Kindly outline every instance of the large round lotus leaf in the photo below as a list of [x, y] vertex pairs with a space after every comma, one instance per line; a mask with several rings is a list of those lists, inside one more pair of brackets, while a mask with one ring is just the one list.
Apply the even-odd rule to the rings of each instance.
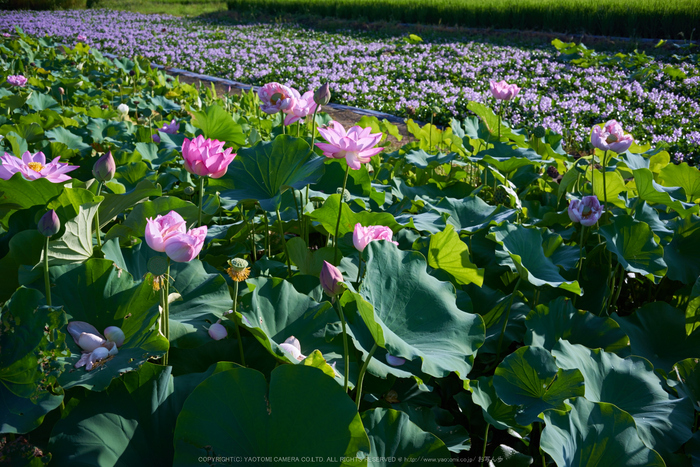
[[657, 453], [644, 445], [638, 435], [634, 420], [630, 415], [611, 404], [592, 402], [580, 397], [570, 400], [571, 412], [549, 410], [544, 413], [545, 427], [542, 433], [540, 447], [553, 458], [558, 467], [665, 467], [665, 463]]
[[541, 347], [551, 351], [559, 339], [564, 339], [573, 344], [581, 344], [591, 349], [599, 348], [624, 356], [629, 355], [630, 351], [628, 338], [615, 321], [609, 318], [598, 317], [586, 311], [575, 309], [570, 300], [560, 297], [546, 305], [539, 305], [528, 315], [526, 323], [527, 327], [524, 344]]
[[[175, 465], [195, 465], [202, 456], [211, 456], [211, 452], [223, 457], [269, 457], [270, 461], [259, 460], [255, 465], [271, 466], [280, 464], [271, 460], [277, 457], [288, 458], [284, 465], [295, 466], [309, 465], [302, 457], [323, 458], [325, 465], [341, 465], [341, 457], [367, 456], [371, 447], [354, 403], [337, 383], [319, 369], [301, 365], [282, 365], [271, 372], [269, 389], [263, 374], [251, 369], [235, 369], [213, 375], [198, 386], [186, 401], [178, 419], [175, 431]], [[367, 462], [357, 461], [354, 465], [361, 465]]]
[[[359, 223], [364, 226], [379, 225], [390, 227], [393, 231], [397, 230], [400, 226], [390, 213], [374, 212], [363, 210], [359, 212], [355, 212], [349, 207], [347, 203], [343, 203], [340, 223], [338, 232], [340, 237], [348, 233], [353, 232], [356, 224]], [[340, 200], [340, 195], [335, 194], [328, 197], [321, 208], [315, 210], [308, 216], [314, 221], [318, 222], [324, 229], [327, 233], [334, 234], [338, 216], [339, 209], [341, 209]]]
[[[87, 372], [85, 368], [72, 368], [59, 376], [59, 383], [65, 388], [76, 386], [82, 386], [95, 391], [102, 391], [108, 387], [112, 379], [127, 371], [131, 371], [137, 368], [150, 358], [161, 355], [168, 349], [168, 342], [153, 327], [158, 317], [157, 306], [157, 296], [147, 282], [136, 283], [129, 274], [115, 266], [111, 260], [91, 259], [79, 266], [62, 266], [51, 268], [52, 294], [54, 304], [63, 306], [71, 321], [83, 321], [92, 325], [101, 333], [107, 326], [116, 326], [121, 328], [126, 338], [118, 353], [106, 361], [98, 368]], [[72, 339], [66, 339], [72, 355], [65, 360], [72, 366], [80, 359], [81, 350]]]
[[363, 412], [362, 419], [371, 444], [370, 458], [367, 464], [369, 467], [406, 466], [418, 462], [439, 462], [444, 465], [451, 465], [451, 455], [443, 442], [433, 434], [424, 431], [410, 420], [408, 415], [402, 412], [389, 409], [377, 408]]
[[661, 277], [665, 275], [668, 268], [664, 258], [664, 249], [655, 241], [653, 232], [647, 223], [636, 220], [629, 216], [614, 216], [613, 222], [600, 228], [600, 234], [607, 240], [606, 248], [615, 255], [622, 266], [627, 271], [640, 274], [658, 283]]
[[2, 199], [2, 208], [16, 210], [28, 208], [37, 205], [46, 205], [52, 199], [60, 194], [64, 189], [64, 183], [53, 183], [45, 178], [41, 178], [31, 181], [26, 180], [21, 173], [16, 173], [8, 180], [4, 180], [0, 179], [0, 199]]
[[365, 275], [360, 291], [361, 296], [374, 307], [357, 307], [378, 346], [385, 348], [390, 354], [410, 361], [420, 359], [422, 371], [435, 377], [445, 377], [451, 372], [455, 372], [464, 380], [472, 367], [475, 353], [485, 340], [484, 322], [479, 315], [462, 312], [456, 305], [454, 290], [451, 284], [439, 281], [426, 273], [426, 260], [420, 253], [400, 251], [394, 244], [384, 241], [370, 242], [364, 252], [367, 258]]
[[[315, 350], [319, 350], [330, 365], [335, 364], [337, 373], [344, 376], [344, 369], [342, 337], [334, 336], [328, 339], [326, 329], [340, 321], [336, 311], [326, 302], [319, 303], [299, 292], [287, 281], [275, 278], [260, 278], [248, 280], [249, 287], [254, 287], [253, 291], [241, 297], [239, 312], [241, 316], [240, 323], [273, 355], [279, 360], [297, 363], [297, 360], [279, 346], [292, 336], [299, 340], [302, 355], [309, 355]], [[351, 376], [360, 370], [351, 352]]]
[[473, 402], [482, 408], [483, 416], [487, 423], [500, 430], [504, 430], [513, 427], [520, 426], [515, 417], [518, 412], [518, 406], [509, 405], [499, 398], [493, 385], [493, 377], [483, 376], [469, 382]]
[[173, 435], [178, 414], [187, 398], [197, 385], [213, 374], [233, 368], [233, 363], [221, 362], [210, 367], [206, 372], [185, 375], [174, 378], [171, 374], [172, 367], [165, 367], [146, 363], [138, 371], [126, 374], [123, 379], [115, 380], [108, 389], [100, 393], [92, 392], [78, 397], [79, 403], [54, 426], [48, 448], [52, 454], [52, 465], [63, 466], [93, 466], [98, 465], [102, 467], [140, 465], [166, 466], [172, 465], [173, 453]]
[[507, 209], [500, 205], [494, 207], [488, 204], [475, 195], [462, 199], [456, 199], [445, 197], [440, 200], [436, 205], [428, 205], [432, 210], [441, 213], [450, 214], [446, 222], [453, 226], [458, 233], [463, 231], [472, 233], [491, 225], [496, 225], [506, 220], [513, 220], [516, 216], [516, 209]]
[[305, 140], [284, 135], [280, 135], [270, 142], [261, 142], [250, 148], [241, 149], [223, 177], [218, 179], [211, 179], [209, 183], [211, 189], [220, 192], [222, 205], [228, 208], [235, 206], [239, 201], [256, 200], [265, 211], [275, 211], [280, 205], [282, 191], [288, 188], [299, 189], [318, 180], [323, 172], [325, 158], [316, 156]]
[[700, 358], [700, 330], [696, 330], [689, 335], [686, 334], [686, 320], [684, 312], [664, 302], [654, 302], [645, 305], [640, 308], [632, 315], [621, 317], [614, 313], [612, 317], [629, 337], [632, 355], [642, 356], [651, 362], [657, 370], [661, 369], [668, 373], [676, 362], [689, 358]]
[[47, 387], [47, 382], [54, 378], [64, 368], [55, 358], [65, 350], [65, 335], [56, 332], [67, 323], [65, 313], [59, 308], [41, 306], [45, 300], [42, 294], [36, 290], [20, 287], [5, 304], [0, 313], [0, 325], [4, 329], [0, 334], [0, 421], [0, 433], [27, 433], [40, 425], [45, 415], [63, 402], [63, 391], [50, 392]]
[[553, 263], [551, 258], [544, 254], [542, 234], [539, 230], [507, 223], [489, 229], [488, 238], [502, 246], [509, 255], [514, 264], [515, 269], [522, 278], [537, 287], [547, 285], [560, 288], [581, 295], [581, 290], [578, 281], [568, 281], [561, 276], [558, 267]]
[[696, 411], [700, 411], [700, 367], [698, 359], [692, 358], [675, 363], [673, 370], [669, 374], [667, 383], [676, 390], [681, 397], [688, 397], [694, 405]]
[[465, 284], [474, 283], [479, 286], [483, 285], [484, 275], [484, 269], [480, 269], [471, 261], [467, 245], [462, 241], [457, 233], [453, 231], [453, 227], [450, 224], [444, 231], [431, 236], [430, 241], [427, 259], [430, 266], [437, 269], [441, 269], [453, 276], [458, 284]]
[[697, 213], [700, 208], [699, 204], [683, 202], [682, 199], [687, 199], [683, 191], [680, 187], [665, 187], [659, 184], [654, 181], [654, 174], [647, 168], [639, 168], [633, 170], [633, 174], [636, 188], [640, 199], [651, 203], [655, 203], [667, 206], [673, 209], [683, 217], [691, 213]]
[[491, 459], [489, 462], [489, 467], [527, 467], [533, 464], [534, 461], [532, 457], [521, 453], [509, 446], [505, 445], [500, 445], [492, 452]]
[[471, 444], [469, 434], [463, 426], [455, 424], [454, 417], [446, 410], [436, 406], [430, 407], [407, 402], [392, 403], [392, 408], [407, 414], [411, 422], [417, 425], [420, 429], [433, 434], [443, 442], [449, 451], [456, 453], [470, 450]]
[[697, 202], [700, 197], [700, 173], [696, 167], [691, 167], [685, 162], [677, 165], [673, 164], [666, 165], [659, 173], [659, 179], [662, 185], [670, 187], [683, 187], [688, 202]]
[[507, 404], [520, 406], [515, 418], [520, 425], [527, 425], [536, 421], [541, 413], [549, 409], [565, 409], [564, 401], [570, 398], [584, 395], [584, 379], [580, 371], [575, 369], [569, 370], [564, 370], [557, 367], [553, 357], [548, 351], [540, 347], [521, 347], [502, 361], [496, 369], [493, 378], [493, 384], [499, 397]]
[[668, 270], [667, 274], [670, 279], [680, 281], [686, 284], [694, 284], [700, 275], [700, 242], [700, 218], [691, 215], [683, 219], [679, 219], [674, 222], [669, 222], [668, 226], [673, 230], [673, 238], [671, 242], [664, 247], [664, 260], [666, 264], [672, 265]]
[[693, 422], [693, 410], [692, 403], [688, 398], [680, 399], [671, 396], [664, 390], [662, 382], [649, 362], [641, 358], [633, 356], [623, 359], [614, 354], [599, 350], [592, 350], [580, 345], [574, 345], [562, 339], [554, 348], [552, 352], [556, 359], [557, 366], [566, 369], [577, 369], [583, 374], [585, 382], [585, 396], [589, 401], [610, 403], [634, 417], [641, 440], [649, 447], [663, 454], [671, 453], [677, 449], [692, 436], [690, 428]]

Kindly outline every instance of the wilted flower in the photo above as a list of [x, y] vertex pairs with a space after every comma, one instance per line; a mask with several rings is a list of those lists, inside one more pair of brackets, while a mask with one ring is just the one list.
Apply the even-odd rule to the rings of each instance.
[[321, 87], [317, 89], [313, 96], [314, 102], [319, 105], [324, 105], [328, 104], [331, 98], [330, 88], [328, 83], [324, 83]]
[[339, 294], [343, 291], [343, 276], [339, 269], [326, 261], [324, 261], [320, 275], [320, 283], [324, 291], [328, 296], [333, 297]]
[[50, 237], [56, 234], [60, 229], [61, 224], [59, 219], [55, 211], [51, 209], [42, 216], [38, 223], [37, 228], [42, 235], [46, 237]]
[[117, 111], [121, 114], [125, 116], [126, 115], [129, 113], [129, 106], [123, 103], [117, 107]]
[[100, 362], [118, 353], [118, 349], [123, 343], [124, 339], [124, 335], [120, 328], [113, 326], [107, 327], [105, 330], [106, 340], [96, 329], [96, 328], [88, 323], [80, 321], [74, 321], [67, 324], [67, 332], [72, 336], [76, 344], [83, 350], [81, 358], [75, 365], [76, 369], [85, 366], [88, 372], [101, 364]]
[[95, 162], [92, 172], [95, 179], [101, 182], [106, 182], [112, 179], [116, 171], [116, 163], [110, 151], [102, 156]]
[[186, 223], [182, 217], [175, 211], [171, 211], [165, 216], [158, 215], [155, 219], [151, 218], [147, 219], [147, 224], [145, 232], [145, 237], [148, 245], [154, 250], [160, 252], [165, 252], [165, 241], [170, 237], [178, 233], [186, 233]]
[[212, 178], [221, 178], [226, 172], [228, 166], [236, 156], [231, 147], [223, 151], [224, 143], [217, 140], [207, 139], [200, 135], [190, 141], [185, 137], [182, 148], [182, 153], [185, 163], [185, 169], [189, 172], [201, 176], [208, 176]]
[[124, 332], [118, 327], [114, 326], [110, 326], [104, 329], [104, 334], [106, 339], [113, 342], [119, 347], [123, 345], [125, 338]]
[[568, 209], [568, 215], [573, 222], [579, 222], [584, 226], [592, 226], [598, 221], [602, 214], [603, 210], [596, 196], [586, 196], [581, 200], [571, 200]]
[[287, 116], [284, 122], [285, 125], [289, 125], [305, 117], [314, 113], [317, 109], [317, 105], [314, 101], [314, 96], [313, 91], [308, 91], [297, 99], [294, 107], [286, 110]]
[[521, 88], [514, 84], [509, 84], [505, 81], [498, 82], [491, 80], [490, 83], [490, 90], [494, 97], [500, 100], [505, 100], [505, 101], [513, 99], [517, 95]]
[[305, 360], [306, 356], [301, 353], [300, 341], [293, 336], [292, 335], [281, 344], [279, 344], [279, 347], [288, 352], [292, 354], [293, 357], [299, 361]]
[[2, 164], [0, 167], [0, 179], [9, 180], [15, 173], [20, 172], [28, 180], [35, 180], [41, 178], [45, 178], [54, 183], [59, 183], [72, 179], [64, 173], [77, 169], [80, 166], [73, 166], [66, 163], [59, 163], [60, 157], [56, 157], [47, 165], [45, 156], [41, 151], [33, 155], [28, 151], [23, 154], [21, 159], [6, 153], [0, 157]]
[[259, 97], [262, 102], [261, 106], [261, 110], [268, 114], [272, 114], [292, 108], [295, 106], [298, 92], [293, 91], [290, 87], [274, 82], [266, 84], [259, 89], [258, 94]]
[[11, 75], [7, 77], [7, 82], [12, 85], [20, 87], [25, 87], [27, 83], [27, 78], [22, 75]]
[[626, 152], [634, 141], [632, 135], [625, 133], [621, 125], [616, 120], [609, 120], [602, 128], [597, 125], [592, 128], [591, 141], [594, 146], [599, 149], [605, 151], [610, 150], [618, 154]]
[[211, 338], [215, 340], [219, 340], [224, 339], [227, 335], [227, 331], [225, 327], [220, 323], [220, 319], [219, 322], [213, 324], [209, 327], [208, 333]]
[[398, 245], [398, 242], [392, 241], [393, 233], [389, 227], [383, 226], [371, 226], [365, 227], [358, 223], [355, 226], [353, 234], [353, 243], [356, 249], [357, 249], [361, 252], [365, 249], [368, 243], [375, 240], [386, 240]]
[[342, 125], [336, 121], [332, 121], [328, 128], [319, 128], [319, 132], [329, 143], [315, 143], [323, 152], [326, 157], [341, 159], [345, 158], [348, 164], [351, 168], [356, 170], [360, 169], [361, 164], [369, 162], [371, 157], [381, 152], [383, 148], [375, 148], [374, 146], [379, 143], [383, 135], [382, 133], [371, 134], [371, 129], [355, 126], [346, 131]]

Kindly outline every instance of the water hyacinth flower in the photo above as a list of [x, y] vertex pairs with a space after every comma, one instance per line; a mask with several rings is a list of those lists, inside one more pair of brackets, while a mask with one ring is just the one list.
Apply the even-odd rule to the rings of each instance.
[[186, 233], [186, 223], [182, 217], [175, 211], [170, 211], [166, 216], [157, 215], [155, 219], [148, 217], [145, 233], [146, 240], [149, 247], [158, 252], [165, 252], [165, 241], [170, 237], [178, 233]]
[[299, 93], [289, 87], [276, 82], [272, 82], [266, 84], [259, 89], [258, 94], [261, 101], [261, 110], [268, 114], [274, 114], [294, 107]]
[[7, 77], [7, 82], [12, 85], [14, 86], [21, 87], [25, 87], [27, 83], [27, 78], [22, 75], [11, 75]]
[[[178, 124], [174, 118], [170, 124], [164, 123], [162, 127], [158, 129], [158, 132], [162, 132], [168, 134], [177, 134], [179, 130], [179, 122]], [[161, 137], [157, 133], [152, 136], [153, 141], [156, 143], [161, 143]]]
[[279, 344], [279, 347], [288, 352], [292, 354], [293, 357], [299, 361], [305, 360], [306, 356], [301, 353], [301, 348], [299, 340], [293, 336], [292, 335], [281, 344]]
[[201, 134], [192, 140], [185, 138], [182, 148], [182, 153], [185, 163], [185, 169], [190, 173], [202, 176], [207, 176], [213, 178], [221, 178], [226, 172], [228, 166], [236, 156], [231, 147], [223, 151], [224, 142], [210, 139], [205, 139]]
[[586, 196], [581, 200], [575, 199], [570, 202], [568, 209], [568, 215], [573, 222], [579, 222], [584, 226], [593, 226], [600, 218], [602, 216], [603, 210], [596, 196]]
[[324, 291], [328, 296], [333, 297], [339, 294], [343, 291], [343, 276], [339, 269], [326, 261], [324, 261], [320, 275], [320, 283]]
[[353, 243], [356, 249], [361, 252], [364, 250], [369, 242], [377, 240], [386, 240], [398, 245], [398, 242], [392, 240], [393, 232], [389, 227], [383, 226], [371, 226], [365, 227], [358, 223], [355, 226], [353, 234]]
[[497, 81], [490, 80], [489, 84], [491, 92], [495, 98], [499, 100], [506, 101], [513, 99], [517, 95], [521, 88], [514, 84], [509, 84], [505, 81], [495, 82]]
[[105, 329], [105, 334], [106, 338], [101, 335], [94, 326], [88, 323], [80, 321], [73, 321], [67, 324], [67, 331], [73, 338], [75, 342], [82, 350], [82, 354], [79, 360], [75, 365], [76, 369], [85, 366], [87, 372], [100, 365], [103, 360], [118, 353], [118, 348], [124, 343], [124, 334], [122, 330], [115, 326], [110, 326]]
[[312, 114], [320, 108], [314, 100], [314, 91], [308, 91], [298, 98], [294, 106], [284, 112], [287, 113], [284, 123], [285, 125], [289, 125]]
[[99, 158], [96, 162], [93, 167], [92, 173], [96, 180], [100, 182], [105, 182], [109, 181], [113, 178], [116, 171], [116, 166], [115, 161], [110, 151]]
[[625, 133], [621, 125], [615, 120], [609, 120], [602, 128], [598, 125], [592, 126], [591, 143], [597, 148], [603, 151], [612, 151], [619, 154], [627, 151], [634, 141], [632, 135]]
[[59, 219], [55, 211], [52, 209], [46, 213], [42, 216], [37, 225], [38, 230], [42, 235], [46, 237], [50, 237], [56, 234], [60, 229], [61, 224]]
[[45, 178], [54, 183], [58, 183], [70, 180], [72, 178], [64, 174], [80, 167], [58, 162], [61, 157], [57, 157], [47, 164], [45, 156], [41, 151], [33, 155], [28, 151], [23, 154], [21, 159], [6, 153], [0, 157], [2, 164], [0, 167], [0, 177], [4, 180], [9, 180], [15, 173], [20, 172], [28, 180], [35, 180], [41, 178]]
[[350, 168], [357, 170], [361, 168], [361, 164], [369, 162], [371, 157], [383, 151], [382, 147], [374, 148], [380, 141], [383, 135], [382, 133], [371, 134], [371, 129], [358, 126], [354, 126], [346, 131], [342, 125], [336, 121], [332, 121], [327, 128], [319, 128], [318, 131], [324, 137], [328, 143], [315, 143], [323, 152], [326, 157], [339, 159], [345, 158]]
[[82, 34], [78, 34], [76, 38], [79, 41], [86, 41], [88, 37]]

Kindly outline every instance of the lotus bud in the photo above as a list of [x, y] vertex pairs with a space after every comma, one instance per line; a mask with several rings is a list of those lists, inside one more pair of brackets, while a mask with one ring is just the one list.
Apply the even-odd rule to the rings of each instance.
[[82, 349], [86, 351], [91, 352], [100, 347], [106, 342], [100, 336], [90, 333], [84, 332], [79, 336], [78, 344]]
[[121, 347], [123, 345], [125, 338], [123, 331], [118, 327], [114, 326], [110, 326], [104, 329], [104, 334], [107, 340], [115, 343], [117, 347]]
[[154, 87], [155, 85], [155, 81], [153, 80], [149, 80], [148, 82], [148, 86], [150, 87]]
[[46, 237], [50, 237], [54, 235], [59, 231], [61, 226], [60, 221], [53, 208], [43, 215], [39, 221], [37, 227], [40, 233]]
[[188, 196], [192, 196], [194, 193], [194, 187], [190, 186], [187, 186], [184, 190], [184, 194]]
[[112, 179], [116, 171], [116, 163], [110, 151], [98, 159], [94, 165], [92, 172], [96, 180], [100, 182], [106, 182]]
[[320, 282], [324, 291], [328, 296], [333, 297], [337, 295], [343, 291], [343, 277], [341, 272], [334, 266], [326, 261], [324, 261], [320, 275]]
[[65, 91], [64, 88], [60, 87], [58, 89], [60, 95], [65, 95]]
[[129, 113], [129, 109], [128, 105], [121, 103], [117, 108], [118, 112], [124, 115], [126, 115]]
[[218, 341], [227, 337], [227, 331], [225, 327], [221, 324], [217, 322], [211, 325], [208, 331], [210, 337], [213, 339]]
[[317, 89], [313, 97], [314, 101], [317, 105], [325, 105], [329, 103], [331, 96], [330, 88], [328, 83], [324, 83], [321, 87]]
[[339, 187], [336, 192], [339, 194], [342, 192], [342, 194], [343, 202], [348, 203], [351, 199], [351, 193], [346, 189], [343, 190], [343, 189]]

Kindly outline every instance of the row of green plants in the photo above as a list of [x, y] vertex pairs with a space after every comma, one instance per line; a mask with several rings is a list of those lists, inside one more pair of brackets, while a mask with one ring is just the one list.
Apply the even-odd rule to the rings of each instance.
[[[80, 42], [72, 49], [19, 33], [1, 41], [0, 134], [0, 268], [4, 274], [0, 287], [0, 458], [15, 465], [182, 465], [227, 463], [365, 465], [439, 462], [481, 465], [632, 466], [695, 465], [700, 457], [700, 389], [698, 311], [700, 300], [700, 172], [686, 164], [672, 164], [668, 152], [639, 144], [615, 121], [591, 128], [592, 153], [578, 157], [563, 151], [562, 136], [539, 127], [533, 133], [515, 128], [484, 104], [469, 103], [474, 115], [444, 128], [405, 122], [415, 140], [391, 152], [388, 143], [402, 138], [393, 124], [364, 116], [356, 127], [345, 128], [322, 111], [330, 98], [329, 86], [304, 91], [269, 82], [257, 93], [218, 95], [213, 87], [199, 89], [162, 74], [141, 57], [110, 60]], [[516, 84], [493, 81], [489, 85], [494, 98], [506, 103], [521, 91]]]

